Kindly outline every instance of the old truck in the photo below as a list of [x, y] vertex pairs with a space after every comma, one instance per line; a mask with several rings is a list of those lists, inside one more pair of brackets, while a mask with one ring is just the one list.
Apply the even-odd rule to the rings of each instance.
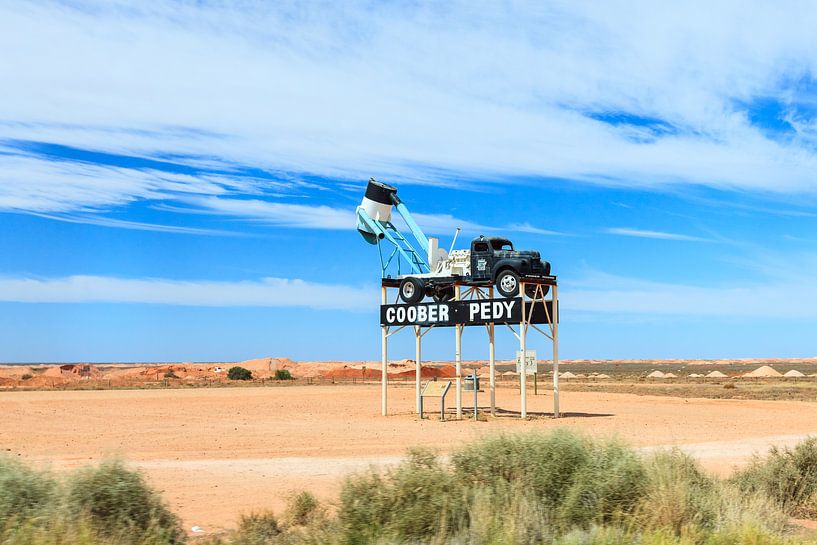
[[[356, 212], [358, 230], [367, 242], [378, 245], [385, 241], [389, 242], [394, 246], [390, 257], [385, 261], [381, 250], [381, 263], [384, 279], [388, 267], [396, 254], [398, 262], [402, 258], [411, 272], [398, 274], [394, 278], [399, 280], [399, 297], [407, 303], [414, 304], [429, 296], [439, 303], [454, 298], [454, 284], [460, 284], [487, 287], [494, 285], [503, 297], [514, 297], [518, 295], [522, 279], [541, 279], [550, 275], [550, 263], [541, 259], [538, 251], [517, 251], [508, 238], [479, 236], [473, 239], [469, 250], [452, 250], [448, 252], [439, 247], [436, 237], [427, 237], [416, 223], [405, 205], [397, 195], [396, 188], [371, 179], [362, 202]], [[420, 248], [416, 249], [392, 222], [392, 211], [394, 207], [412, 234]], [[535, 284], [526, 284], [526, 295], [533, 297], [536, 288]], [[549, 288], [546, 284], [543, 288], [545, 294]]]

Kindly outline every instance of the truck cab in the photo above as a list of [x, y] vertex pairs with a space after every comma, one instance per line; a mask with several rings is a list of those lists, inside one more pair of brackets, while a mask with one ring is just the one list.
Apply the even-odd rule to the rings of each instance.
[[500, 237], [490, 237], [480, 236], [471, 241], [471, 277], [473, 281], [483, 281], [496, 283], [500, 293], [505, 296], [510, 296], [518, 292], [519, 278], [527, 276], [545, 276], [550, 274], [550, 263], [541, 261], [539, 251], [517, 251], [510, 240]]
[[501, 252], [513, 252], [513, 244], [507, 239], [496, 237], [489, 237], [481, 236], [472, 240], [471, 245], [471, 275], [474, 281], [489, 280], [493, 280], [493, 276], [494, 266], [497, 260], [501, 258]]

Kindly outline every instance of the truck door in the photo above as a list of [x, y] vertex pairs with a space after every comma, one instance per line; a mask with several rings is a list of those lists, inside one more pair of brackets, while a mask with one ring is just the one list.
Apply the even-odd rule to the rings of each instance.
[[473, 280], [491, 280], [492, 262], [493, 255], [488, 242], [488, 241], [481, 237], [472, 241], [471, 250], [471, 274]]

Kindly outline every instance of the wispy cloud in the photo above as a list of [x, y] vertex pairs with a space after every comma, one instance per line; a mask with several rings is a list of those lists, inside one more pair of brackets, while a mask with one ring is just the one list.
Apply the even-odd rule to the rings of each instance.
[[684, 316], [701, 317], [706, 316], [776, 318], [817, 318], [817, 281], [812, 277], [800, 274], [797, 278], [775, 279], [765, 282], [733, 282], [723, 285], [707, 285], [701, 286], [672, 283], [664, 283], [597, 273], [572, 281], [569, 286], [562, 289], [560, 294], [561, 306], [565, 311], [609, 315]]
[[376, 290], [344, 285], [334, 285], [310, 282], [298, 279], [268, 278], [252, 281], [218, 281], [196, 280], [185, 281], [151, 278], [134, 279], [105, 276], [69, 276], [49, 279], [25, 278], [0, 278], [0, 301], [24, 303], [140, 303], [170, 305], [224, 307], [303, 307], [360, 311], [375, 308], [378, 298]]
[[[301, 204], [274, 202], [252, 199], [233, 199], [217, 197], [184, 197], [183, 202], [194, 207], [192, 210], [206, 210], [213, 213], [263, 222], [272, 225], [297, 228], [348, 230], [355, 224], [354, 208], [340, 208], [323, 205]], [[412, 213], [414, 220], [429, 234], [452, 234], [458, 227], [467, 233], [495, 233], [503, 231], [522, 232], [544, 235], [555, 235], [560, 233], [537, 228], [527, 223], [515, 224], [497, 227], [478, 223], [453, 216], [449, 214], [432, 214], [416, 212]], [[392, 216], [392, 221], [399, 227], [406, 227], [399, 215], [395, 212]]]
[[682, 234], [659, 231], [638, 229], [632, 228], [617, 227], [605, 229], [604, 232], [608, 234], [641, 238], [667, 240], [703, 242], [711, 242], [710, 239], [694, 236]]
[[[0, 48], [16, 53], [0, 57], [6, 83], [0, 108], [0, 138], [34, 140], [150, 158], [171, 156], [188, 164], [230, 167], [241, 165], [283, 172], [312, 173], [336, 179], [365, 179], [372, 174], [399, 181], [430, 182], [517, 176], [554, 177], [625, 186], [688, 184], [778, 192], [815, 191], [814, 115], [797, 107], [800, 93], [813, 93], [809, 67], [817, 64], [812, 32], [817, 20], [808, 3], [786, 8], [728, 2], [705, 5], [707, 17], [688, 4], [660, 7], [645, 1], [631, 7], [639, 16], [612, 4], [557, 3], [492, 7], [468, 2], [298, 5], [258, 2], [181, 4], [167, 0], [143, 5], [88, 0], [81, 2], [19, 2], [0, 5]], [[81, 172], [65, 168], [49, 173], [66, 184], [46, 184], [43, 192], [0, 183], [0, 206], [53, 211], [78, 206], [115, 206], [165, 193], [149, 179], [138, 183], [114, 170], [84, 166]], [[750, 110], [756, 97], [786, 99], [799, 128], [791, 134], [773, 135], [757, 126]], [[179, 191], [187, 191], [190, 183], [179, 179]], [[733, 23], [736, 10], [741, 12], [741, 24]], [[25, 184], [43, 183], [29, 175]]]
[[234, 231], [160, 224], [117, 219], [99, 215], [46, 214], [36, 213], [31, 213], [35, 216], [69, 223], [93, 225], [107, 227], [127, 229], [181, 234], [204, 235], [233, 236], [246, 236], [246, 234]]

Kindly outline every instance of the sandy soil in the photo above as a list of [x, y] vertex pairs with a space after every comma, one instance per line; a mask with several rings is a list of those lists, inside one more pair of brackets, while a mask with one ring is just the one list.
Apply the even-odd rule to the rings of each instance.
[[[338, 385], [179, 390], [75, 391], [33, 391], [0, 393], [5, 416], [0, 422], [0, 445], [15, 456], [62, 471], [117, 454], [144, 470], [184, 520], [186, 527], [198, 525], [210, 530], [233, 525], [238, 513], [263, 508], [281, 509], [289, 493], [306, 488], [329, 500], [336, 494], [342, 475], [369, 465], [395, 463], [409, 446], [424, 445], [446, 450], [490, 432], [544, 429], [567, 425], [597, 436], [618, 436], [635, 446], [648, 449], [658, 446], [683, 445], [712, 470], [723, 474], [771, 444], [793, 444], [811, 432], [817, 434], [817, 403], [801, 402], [691, 399], [588, 392], [562, 393], [563, 420], [556, 420], [543, 416], [524, 423], [513, 416], [518, 406], [518, 393], [510, 388], [497, 390], [498, 405], [509, 412], [489, 422], [418, 420], [413, 416], [413, 388], [391, 387], [389, 404], [394, 416], [380, 418], [378, 385]], [[551, 395], [529, 396], [529, 413], [546, 415], [553, 404]], [[487, 403], [487, 395], [481, 393], [480, 404]]]

